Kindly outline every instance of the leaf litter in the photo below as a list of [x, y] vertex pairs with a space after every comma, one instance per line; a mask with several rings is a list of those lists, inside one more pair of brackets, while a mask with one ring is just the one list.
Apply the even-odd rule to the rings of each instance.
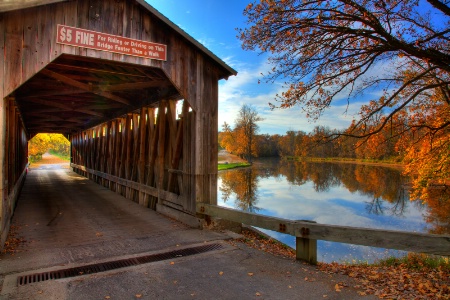
[[[405, 264], [401, 264], [394, 266], [385, 266], [362, 264], [343, 264], [342, 263], [319, 263], [317, 269], [328, 274], [335, 274], [346, 275], [354, 280], [353, 288], [357, 290], [358, 295], [362, 296], [369, 295], [375, 295], [382, 299], [437, 299], [450, 300], [450, 268], [445, 268], [441, 266], [433, 268], [425, 267], [418, 269], [411, 268]], [[244, 237], [237, 240], [253, 248], [278, 256], [295, 259], [295, 250], [274, 239], [266, 237], [251, 230], [244, 229], [242, 233]], [[337, 282], [335, 286], [335, 291], [339, 292], [348, 285]]]
[[10, 225], [10, 230], [2, 251], [0, 252], [3, 254], [8, 254], [13, 255], [16, 253], [24, 251], [21, 247], [27, 242], [24, 238], [19, 236], [18, 234], [19, 230], [20, 232], [21, 226], [15, 225]]

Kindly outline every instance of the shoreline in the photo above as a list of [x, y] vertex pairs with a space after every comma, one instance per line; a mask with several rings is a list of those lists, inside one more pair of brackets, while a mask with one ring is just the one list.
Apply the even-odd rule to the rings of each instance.
[[401, 163], [379, 162], [369, 162], [350, 159], [320, 158], [283, 158], [283, 157], [280, 159], [287, 161], [293, 161], [302, 162], [300, 161], [309, 162], [318, 162], [339, 163], [357, 164], [364, 165], [369, 165], [385, 167], [389, 167], [397, 169], [404, 169], [405, 165]]

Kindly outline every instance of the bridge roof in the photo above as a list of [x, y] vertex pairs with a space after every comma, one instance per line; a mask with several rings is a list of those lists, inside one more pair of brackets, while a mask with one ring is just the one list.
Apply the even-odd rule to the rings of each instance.
[[[45, 61], [55, 49], [39, 41], [51, 39], [53, 44], [56, 25], [50, 19], [46, 25], [50, 30], [39, 31], [40, 35], [33, 34], [31, 27], [40, 25], [34, 24], [21, 34], [12, 34], [17, 39], [23, 38], [28, 40], [14, 40], [4, 47], [8, 58], [7, 78], [14, 78], [5, 84], [4, 96], [9, 95], [15, 100], [29, 137], [40, 132], [51, 132], [69, 134], [74, 133], [138, 110], [144, 106], [155, 106], [159, 100], [176, 100], [187, 99], [195, 111], [195, 101], [199, 99], [195, 85], [204, 88], [207, 92], [214, 91], [210, 82], [236, 75], [237, 72], [188, 34], [143, 0], [122, 0], [129, 6], [136, 5], [144, 15], [150, 15], [148, 19], [158, 25], [153, 27], [170, 33], [171, 40], [175, 45], [171, 48], [171, 60], [161, 68], [161, 64], [144, 62], [138, 58], [112, 59], [102, 51], [91, 56], [79, 55], [77, 51], [59, 52], [55, 59]], [[73, 0], [0, 0], [0, 15], [9, 16], [8, 24], [18, 25], [20, 32], [23, 20], [15, 16], [13, 11], [26, 10], [33, 16], [33, 11], [42, 11], [41, 6], [67, 2], [76, 2]], [[89, 8], [87, 0], [78, 0], [78, 11], [75, 9], [70, 12], [80, 14], [81, 22], [88, 23], [86, 13], [82, 14], [79, 10]], [[205, 96], [206, 101], [217, 101], [216, 96], [211, 97]], [[181, 43], [185, 52], [179, 51]], [[18, 48], [21, 56], [15, 54]], [[196, 56], [201, 53], [201, 60]], [[65, 7], [64, 12], [71, 10]], [[111, 15], [112, 20], [117, 16]], [[42, 70], [40, 64], [45, 66]]]
[[[145, 8], [170, 27], [177, 32], [196, 47], [204, 53], [210, 57], [222, 67], [229, 72], [229, 75], [224, 78], [227, 78], [232, 75], [237, 75], [237, 71], [230, 67], [223, 61], [203, 45], [175, 24], [153, 7], [144, 0], [133, 0], [138, 3]], [[0, 13], [9, 11], [18, 10], [44, 5], [62, 2], [73, 1], [71, 0], [0, 0]]]

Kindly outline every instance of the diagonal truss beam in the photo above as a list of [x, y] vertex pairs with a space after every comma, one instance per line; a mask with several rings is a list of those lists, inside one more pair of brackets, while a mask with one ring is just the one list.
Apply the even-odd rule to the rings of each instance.
[[80, 82], [64, 75], [55, 72], [47, 69], [43, 69], [40, 73], [51, 78], [58, 80], [66, 84], [92, 93], [109, 99], [127, 105], [131, 105], [130, 101], [106, 91], [103, 91], [94, 86]]

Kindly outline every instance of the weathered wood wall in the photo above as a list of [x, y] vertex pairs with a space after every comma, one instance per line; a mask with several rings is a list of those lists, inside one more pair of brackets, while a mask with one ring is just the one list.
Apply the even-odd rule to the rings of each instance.
[[188, 173], [191, 167], [192, 159], [189, 151], [184, 151], [183, 138], [191, 136], [194, 129], [192, 120], [193, 114], [186, 100], [182, 104], [181, 117], [177, 119], [176, 102], [163, 100], [159, 102], [158, 108], [148, 107], [142, 107], [139, 113], [130, 113], [125, 117], [116, 119], [79, 133], [71, 137], [71, 148], [72, 166], [76, 172], [144, 206], [156, 209], [158, 203], [192, 215], [192, 200], [187, 193], [189, 189], [188, 185], [192, 183], [192, 176]]
[[[4, 80], [3, 97], [11, 93], [20, 85], [43, 68], [50, 62], [63, 53], [137, 64], [161, 68], [188, 102], [196, 114], [196, 121], [195, 139], [197, 151], [193, 153], [197, 161], [192, 167], [191, 173], [199, 175], [216, 173], [217, 152], [212, 150], [218, 147], [216, 136], [217, 130], [218, 96], [218, 80], [229, 75], [206, 55], [197, 49], [136, 2], [123, 0], [86, 1], [78, 0], [5, 13], [0, 16], [0, 38], [3, 33], [8, 41], [6, 48], [6, 57], [3, 76]], [[56, 24], [61, 24], [133, 38], [145, 40], [168, 45], [166, 62], [113, 53], [63, 45], [56, 43]], [[208, 149], [208, 153], [203, 153], [202, 149]], [[210, 181], [207, 177], [201, 181]]]
[[3, 101], [4, 119], [4, 133], [5, 143], [3, 159], [5, 166], [2, 176], [3, 177], [2, 204], [0, 207], [0, 235], [1, 245], [3, 245], [7, 236], [10, 220], [13, 214], [19, 192], [27, 171], [27, 158], [28, 154], [27, 139], [26, 133], [17, 108], [13, 98], [7, 98]]

